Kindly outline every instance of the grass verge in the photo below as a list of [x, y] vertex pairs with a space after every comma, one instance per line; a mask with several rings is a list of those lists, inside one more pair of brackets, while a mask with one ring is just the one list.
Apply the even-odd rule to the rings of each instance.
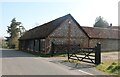
[[104, 62], [99, 65], [96, 66], [97, 69], [101, 71], [105, 72], [112, 75], [116, 75], [120, 74], [120, 61], [119, 64], [116, 60], [116, 62], [112, 62], [108, 61], [110, 62]]
[[66, 62], [75, 63], [79, 63], [81, 62], [77, 60], [73, 60], [69, 59], [71, 60], [64, 60], [61, 62]]
[[[53, 57], [66, 57], [67, 55], [68, 54], [57, 53], [59, 54], [54, 54]], [[39, 54], [38, 56], [43, 57], [51, 57], [51, 54], [41, 54], [43, 53]]]

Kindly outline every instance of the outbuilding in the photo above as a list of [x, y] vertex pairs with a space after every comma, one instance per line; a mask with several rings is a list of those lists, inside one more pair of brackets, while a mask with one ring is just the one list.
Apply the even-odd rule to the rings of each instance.
[[42, 25], [36, 27], [27, 31], [24, 35], [19, 38], [19, 49], [22, 50], [34, 52], [41, 53], [50, 53], [52, 49], [52, 43], [54, 43], [54, 45], [62, 45], [62, 47], [61, 49], [57, 48], [59, 49], [56, 48], [56, 52], [58, 52], [60, 50], [64, 51], [69, 45], [78, 45], [82, 48], [94, 47], [98, 41], [99, 42], [100, 42], [102, 47], [102, 51], [114, 51], [119, 50], [119, 40], [120, 42], [119, 31], [120, 33], [119, 29], [111, 28], [106, 28], [88, 27], [82, 26], [70, 15], [72, 14], [68, 14], [64, 16], [51, 21]]

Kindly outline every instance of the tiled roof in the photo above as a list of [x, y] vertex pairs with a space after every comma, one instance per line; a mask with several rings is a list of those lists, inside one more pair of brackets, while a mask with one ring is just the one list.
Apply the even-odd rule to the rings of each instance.
[[58, 27], [67, 19], [70, 17], [72, 18], [72, 20], [77, 24], [75, 25], [79, 25], [78, 26], [86, 35], [87, 36], [90, 38], [94, 38], [109, 39], [120, 39], [120, 33], [119, 29], [109, 28], [105, 28], [91, 27], [86, 27], [80, 26], [78, 22], [69, 14], [68, 14], [64, 16], [56, 19], [54, 20], [44, 24], [36, 27], [32, 29], [28, 30], [30, 31], [25, 32], [25, 34], [19, 38], [19, 40], [23, 40], [34, 39], [39, 39], [46, 38], [51, 33]]
[[29, 30], [30, 31], [25, 32], [25, 33], [21, 38], [20, 36], [19, 40], [31, 39], [44, 38], [45, 38], [59, 26], [60, 26], [60, 24], [66, 20], [66, 19], [72, 15], [69, 14], [67, 15], [66, 15], [62, 17], [61, 17], [49, 22], [39, 26]]
[[105, 28], [91, 27], [83, 27], [82, 25], [82, 27], [88, 35], [90, 38], [96, 38], [109, 39], [120, 39], [120, 35], [119, 37], [120, 31], [117, 29]]
[[120, 31], [120, 26], [112, 26], [108, 28], [116, 29], [119, 29]]

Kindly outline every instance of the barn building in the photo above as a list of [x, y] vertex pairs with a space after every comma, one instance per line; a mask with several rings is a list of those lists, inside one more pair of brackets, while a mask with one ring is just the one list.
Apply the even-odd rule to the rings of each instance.
[[[52, 49], [52, 43], [54, 43], [56, 45], [62, 45], [64, 46], [60, 49], [65, 49], [63, 48], [68, 47], [68, 43], [70, 45], [80, 45], [81, 48], [94, 47], [98, 41], [99, 42], [100, 42], [102, 47], [101, 48], [102, 51], [114, 51], [119, 50], [119, 45], [120, 37], [118, 37], [119, 35], [119, 29], [111, 28], [104, 28], [90, 27], [80, 26], [80, 24], [70, 15], [72, 14], [68, 14], [64, 16], [56, 19], [47, 23], [44, 24], [36, 27], [27, 31], [24, 35], [19, 38], [19, 48], [20, 50], [24, 50], [33, 52], [42, 53], [49, 53]], [[57, 52], [57, 49], [56, 50]]]

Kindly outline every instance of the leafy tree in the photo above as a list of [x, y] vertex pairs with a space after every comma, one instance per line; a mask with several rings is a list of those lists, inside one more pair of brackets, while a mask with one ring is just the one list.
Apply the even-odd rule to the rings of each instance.
[[0, 37], [0, 48], [2, 48], [2, 39], [4, 38]]
[[105, 28], [109, 27], [109, 24], [106, 20], [102, 19], [104, 18], [100, 16], [96, 18], [95, 22], [94, 27], [100, 27]]
[[7, 39], [8, 44], [9, 48], [18, 48], [18, 39], [21, 34], [22, 36], [22, 34], [21, 30], [22, 32], [21, 27], [23, 28], [23, 26], [21, 26], [21, 22], [17, 22], [15, 18], [13, 18], [11, 22], [10, 26], [8, 26], [7, 34], [8, 32], [10, 35], [10, 37], [6, 37]]
[[22, 36], [26, 31], [27, 30], [23, 27], [25, 26], [20, 25], [19, 28], [19, 36]]
[[6, 42], [4, 38], [0, 38], [0, 48], [7, 48], [7, 46]]

